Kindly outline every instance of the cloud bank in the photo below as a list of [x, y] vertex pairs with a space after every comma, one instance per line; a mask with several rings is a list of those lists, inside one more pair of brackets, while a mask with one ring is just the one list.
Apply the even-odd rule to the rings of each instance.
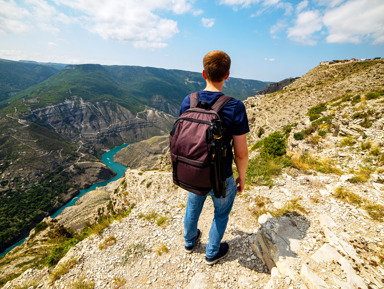
[[[78, 23], [91, 32], [100, 35], [103, 39], [110, 40], [127, 41], [132, 42], [134, 46], [139, 47], [159, 48], [167, 46], [167, 41], [179, 32], [176, 21], [163, 15], [178, 15], [186, 13], [190, 11], [192, 6], [189, 0], [110, 0], [106, 1], [102, 0], [54, 0], [53, 3], [43, 0], [25, 0], [19, 4], [13, 0], [0, 0], [0, 33], [23, 33], [35, 27], [44, 30], [59, 31], [61, 24]], [[59, 11], [67, 11], [68, 15]]]
[[231, 6], [235, 8], [252, 9], [251, 17], [258, 17], [264, 14], [267, 15], [280, 9], [285, 10], [284, 14], [278, 21], [269, 28], [273, 39], [281, 38], [276, 35], [283, 31], [288, 39], [307, 45], [315, 45], [320, 41], [324, 41], [328, 43], [351, 43], [358, 44], [364, 41], [374, 44], [380, 44], [384, 43], [384, 1], [380, 0], [314, 0], [310, 1], [306, 0], [299, 2], [293, 0], [289, 1], [279, 0], [221, 0], [219, 4]]

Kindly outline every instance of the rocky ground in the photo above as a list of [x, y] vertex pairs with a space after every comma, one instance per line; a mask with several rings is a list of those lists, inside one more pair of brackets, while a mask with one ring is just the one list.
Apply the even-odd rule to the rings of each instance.
[[[71, 249], [55, 268], [40, 270], [28, 270], [17, 279], [7, 284], [2, 288], [15, 288], [28, 285], [38, 288], [383, 288], [384, 268], [382, 263], [384, 227], [381, 223], [373, 221], [365, 211], [332, 197], [337, 185], [349, 185], [343, 176], [318, 174], [293, 176], [285, 173], [277, 179], [275, 187], [252, 187], [237, 197], [224, 238], [230, 245], [230, 255], [211, 268], [204, 263], [205, 249], [213, 212], [211, 199], [207, 200], [199, 225], [203, 233], [202, 243], [193, 254], [185, 254], [183, 248], [183, 216], [185, 211], [186, 195], [182, 190], [174, 188], [170, 181], [171, 173], [128, 171], [125, 177], [129, 184], [122, 192], [125, 198], [119, 198], [120, 205], [129, 202], [137, 204], [128, 217], [111, 225], [100, 233], [84, 240]], [[268, 212], [257, 218], [258, 205], [261, 197], [269, 200], [275, 209], [280, 209], [294, 199], [300, 198], [299, 204], [307, 211], [301, 216], [290, 215], [274, 218]], [[384, 195], [383, 184], [377, 190], [369, 187], [374, 183], [368, 183], [364, 188], [375, 194]], [[118, 185], [118, 181], [106, 189], [112, 193]], [[139, 185], [144, 181], [152, 180], [150, 187]], [[81, 285], [90, 287], [75, 287]]]

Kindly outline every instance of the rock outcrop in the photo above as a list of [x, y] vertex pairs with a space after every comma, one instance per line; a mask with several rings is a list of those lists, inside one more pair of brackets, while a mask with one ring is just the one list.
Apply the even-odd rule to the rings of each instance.
[[150, 138], [151, 136], [165, 134], [172, 126], [174, 121], [174, 117], [161, 111], [150, 108], [138, 113], [134, 113], [120, 105], [108, 100], [101, 102], [94, 103], [86, 102], [81, 98], [74, 96], [62, 103], [57, 104], [34, 110], [30, 114], [26, 116], [26, 119], [33, 122], [38, 122], [52, 128], [59, 134], [70, 138], [74, 140], [82, 140], [86, 145], [90, 145], [97, 148], [113, 147], [123, 143], [130, 143]]
[[269, 84], [266, 88], [261, 91], [260, 91], [254, 95], [262, 95], [276, 92], [281, 90], [285, 87], [289, 85], [295, 81], [298, 77], [296, 78], [288, 78], [281, 81]]
[[165, 155], [169, 147], [169, 135], [163, 136], [158, 136], [128, 146], [114, 155], [114, 161], [123, 165], [131, 169], [137, 169], [144, 170], [153, 169], [157, 163], [157, 161]]

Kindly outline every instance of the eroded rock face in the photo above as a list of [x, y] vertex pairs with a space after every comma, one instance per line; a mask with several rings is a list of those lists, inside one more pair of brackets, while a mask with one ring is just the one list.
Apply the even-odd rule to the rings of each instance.
[[156, 164], [159, 158], [163, 156], [169, 148], [169, 138], [168, 134], [163, 136], [156, 136], [148, 140], [141, 141], [141, 142], [130, 145], [115, 154], [114, 161], [119, 163], [132, 169], [136, 169], [147, 170], [153, 168]]
[[139, 113], [134, 113], [118, 104], [108, 101], [93, 103], [83, 101], [83, 99], [78, 97], [73, 97], [64, 102], [32, 111], [26, 118], [27, 120], [41, 123], [53, 129], [58, 133], [74, 139], [82, 140], [87, 143], [90, 143], [101, 146], [118, 144], [130, 142], [135, 142], [139, 140], [146, 139], [154, 135], [163, 134], [169, 130], [174, 121], [174, 117], [158, 110], [149, 108]]

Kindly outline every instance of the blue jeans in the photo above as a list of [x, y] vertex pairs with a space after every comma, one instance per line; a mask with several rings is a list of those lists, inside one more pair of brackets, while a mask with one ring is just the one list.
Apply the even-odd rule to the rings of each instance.
[[206, 257], [211, 258], [216, 256], [219, 251], [221, 241], [225, 232], [229, 217], [237, 192], [237, 186], [233, 176], [226, 179], [226, 189], [227, 193], [225, 198], [216, 198], [212, 189], [207, 196], [201, 196], [189, 192], [189, 194], [184, 221], [184, 226], [185, 232], [184, 236], [185, 242], [185, 246], [192, 246], [196, 245], [197, 227], [198, 221], [206, 198], [209, 194], [212, 198], [214, 206], [214, 217], [209, 234], [209, 242], [206, 247]]

